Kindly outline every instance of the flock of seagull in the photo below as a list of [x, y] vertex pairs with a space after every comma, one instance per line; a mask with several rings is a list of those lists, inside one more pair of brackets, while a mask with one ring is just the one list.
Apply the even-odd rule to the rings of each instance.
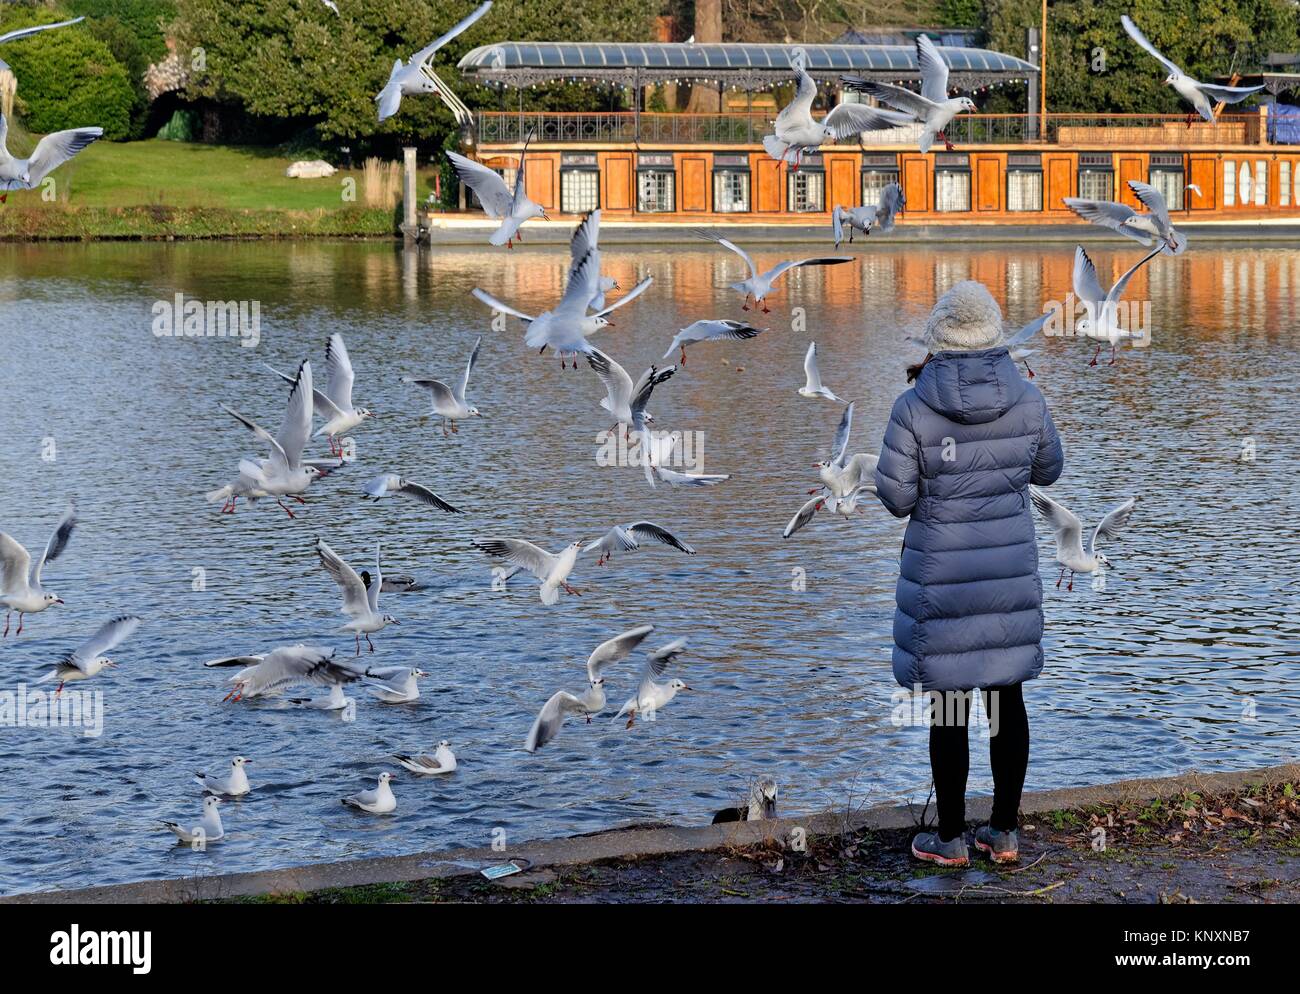
[[[615, 301], [606, 298], [623, 288], [601, 273], [600, 210], [593, 210], [574, 229], [564, 293], [553, 308], [531, 315], [476, 287], [472, 294], [496, 313], [513, 316], [523, 324], [525, 346], [559, 353], [562, 369], [583, 358], [606, 392], [599, 405], [614, 421], [611, 430], [635, 439], [650, 486], [709, 487], [728, 481], [729, 474], [682, 473], [669, 468], [681, 434], [657, 430], [648, 405], [655, 390], [673, 377], [679, 367], [650, 365], [637, 379], [589, 339], [611, 325], [609, 314], [639, 298], [654, 282], [648, 275]], [[315, 555], [339, 589], [345, 631], [354, 636], [354, 656], [340, 660], [333, 648], [300, 644], [208, 661], [206, 667], [235, 668], [225, 700], [236, 702], [283, 694], [292, 687], [319, 687], [325, 696], [288, 699], [302, 707], [335, 711], [355, 706], [346, 689], [361, 686], [379, 703], [400, 704], [418, 700], [421, 668], [363, 664], [361, 641], [374, 653], [372, 636], [399, 621], [379, 608], [382, 592], [410, 588], [409, 578], [385, 578], [379, 546], [371, 570], [358, 571], [318, 538]], [[235, 478], [206, 496], [233, 515], [239, 502], [273, 501], [291, 518], [312, 485], [352, 460], [350, 433], [377, 415], [352, 401], [355, 373], [341, 334], [326, 342], [324, 386], [318, 387], [309, 358], [292, 374], [267, 368], [290, 386], [283, 422], [275, 435], [227, 404], [220, 408], [267, 449], [265, 457], [239, 459]], [[945, 130], [956, 114], [974, 109], [970, 99], [947, 97], [947, 66], [933, 42], [923, 35], [916, 41], [921, 93], [849, 76], [843, 82], [886, 103], [892, 110], [843, 103], [818, 122], [810, 116], [816, 88], [798, 52], [791, 61], [798, 88], [793, 102], [782, 110], [763, 146], [773, 157], [798, 168], [801, 154], [854, 133], [921, 123], [920, 151], [937, 139], [952, 147]], [[1105, 291], [1083, 246], [1076, 247], [1072, 289], [1087, 312], [1075, 331], [1099, 343], [1089, 365], [1096, 366], [1101, 349], [1132, 336], [1118, 321], [1120, 299], [1135, 273], [1158, 254], [1181, 254], [1188, 239], [1174, 228], [1162, 194], [1149, 184], [1131, 182], [1130, 187], [1148, 212], [1140, 213], [1122, 204], [1073, 198], [1066, 202], [1082, 217], [1153, 249]], [[580, 592], [568, 581], [581, 556], [596, 553], [598, 566], [652, 541], [693, 556], [691, 545], [655, 522], [640, 520], [614, 526], [592, 543], [574, 542], [554, 553], [517, 537], [483, 537], [473, 544], [500, 566], [502, 582], [524, 570], [536, 577], [543, 606]], [[872, 493], [876, 456], [850, 450], [854, 407], [823, 383], [815, 341], [808, 344], [800, 397], [845, 405], [828, 458], [814, 463], [819, 482], [782, 532], [788, 539], [825, 510], [847, 518]], [[587, 660], [585, 691], [558, 690], [544, 702], [523, 742], [530, 754], [555, 739], [569, 716], [590, 720], [606, 708], [605, 673], [637, 651], [655, 627], [644, 623], [598, 645]], [[42, 569], [62, 556], [77, 525], [76, 502], [70, 504], [37, 560], [9, 534], [0, 532], [0, 605], [7, 611], [3, 637], [10, 637], [10, 613], [18, 613], [16, 637], [26, 619], [64, 601], [42, 585]], [[1129, 499], [1103, 516], [1084, 549], [1082, 521], [1062, 505], [1033, 488], [1031, 501], [1054, 532], [1062, 579], [1112, 566], [1097, 544], [1118, 537], [1136, 502]], [[512, 248], [526, 221], [547, 216], [524, 192], [522, 156], [513, 189], [493, 170], [451, 151], [450, 163], [489, 216], [501, 221], [487, 241]], [[689, 685], [667, 674], [687, 647], [680, 638], [646, 653], [639, 684], [614, 717], [632, 727], [638, 716], [654, 716]], [[4, 122], [0, 117], [0, 189], [28, 188], [100, 134], [99, 129], [79, 129], [46, 137], [29, 160], [14, 160], [3, 150]], [[41, 680], [59, 680], [56, 698], [67, 684], [92, 678], [116, 664], [106, 656], [132, 634], [142, 622], [134, 615], [111, 618]], [[488, 12], [489, 1], [406, 63], [399, 60], [377, 101], [381, 120], [398, 111], [402, 97], [445, 90], [427, 63], [433, 53]], [[183, 842], [215, 841], [224, 835], [217, 800], [250, 792], [246, 757], [235, 756], [226, 776], [195, 774], [206, 796], [197, 823], [163, 823]], [[776, 281], [795, 268], [850, 264], [854, 256], [823, 256], [784, 261], [762, 272], [744, 248], [712, 231], [697, 234], [741, 257], [748, 274], [730, 287], [765, 314]], [[483, 340], [477, 340], [456, 383], [407, 377], [401, 381], [426, 392], [444, 434], [459, 432], [458, 422], [483, 417], [468, 395]], [[834, 244], [855, 232], [890, 231], [905, 202], [898, 184], [889, 185], [877, 205], [832, 211]], [[1171, 70], [1168, 82], [1210, 120], [1209, 99], [1233, 103], [1257, 89], [1212, 86], [1190, 79], [1155, 50], [1127, 16], [1124, 30]], [[679, 329], [662, 361], [708, 342], [750, 340], [764, 330], [743, 320], [708, 318]], [[395, 472], [383, 472], [364, 485], [365, 498], [403, 497], [443, 513], [463, 513], [451, 501]], [[458, 765], [445, 739], [431, 754], [392, 754], [403, 769], [418, 775], [447, 775]], [[392, 773], [384, 771], [373, 789], [344, 797], [344, 805], [379, 815], [396, 810]], [[1014, 359], [1024, 362], [1050, 314], [1003, 336]], [[775, 808], [776, 783], [763, 779], [738, 817], [767, 817]], [[325, 437], [330, 457], [307, 457], [310, 439]], [[70, 22], [1, 34], [0, 44]]]

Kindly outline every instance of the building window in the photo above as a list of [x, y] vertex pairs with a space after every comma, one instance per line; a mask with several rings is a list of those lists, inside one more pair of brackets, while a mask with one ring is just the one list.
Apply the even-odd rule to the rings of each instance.
[[715, 212], [725, 213], [746, 212], [750, 211], [750, 177], [748, 157], [744, 155], [730, 155], [718, 154], [714, 156], [713, 187], [713, 208]]
[[1267, 160], [1256, 160], [1255, 171], [1255, 195], [1254, 202], [1256, 206], [1266, 206], [1267, 202], [1269, 170]]
[[1078, 194], [1080, 198], [1093, 200], [1112, 201], [1114, 193], [1114, 176], [1111, 155], [1102, 153], [1079, 153]]
[[1223, 184], [1224, 192], [1223, 201], [1225, 206], [1233, 206], [1236, 202], [1236, 160], [1223, 160]]
[[935, 157], [935, 211], [940, 212], [963, 212], [971, 210], [971, 178], [968, 155], [938, 153]]
[[1249, 205], [1252, 200], [1252, 177], [1249, 161], [1242, 161], [1239, 167], [1238, 178], [1239, 201], [1243, 205]]
[[1025, 211], [1036, 212], [1042, 210], [1043, 184], [1042, 179], [1041, 156], [1037, 154], [1019, 153], [1012, 153], [1008, 155], [1007, 172], [1007, 189], [1006, 202], [1008, 211]]
[[654, 213], [672, 212], [675, 208], [675, 174], [672, 153], [641, 154], [638, 158], [638, 199], [637, 208], [639, 212]]
[[798, 170], [789, 171], [787, 197], [788, 210], [792, 212], [820, 212], [825, 210], [825, 175], [823, 169], [823, 160], [821, 154], [814, 154], [805, 157]]
[[1168, 209], [1172, 211], [1184, 210], [1185, 178], [1182, 156], [1178, 155], [1168, 155], [1152, 154], [1150, 158], [1149, 182], [1162, 196]]
[[572, 153], [563, 155], [561, 161], [561, 212], [567, 214], [582, 214], [599, 208], [599, 169], [595, 153]]
[[862, 182], [862, 204], [867, 205], [877, 205], [885, 187], [898, 182], [899, 172], [896, 155], [888, 155], [868, 154], [863, 157], [861, 178]]
[[1289, 206], [1291, 201], [1291, 172], [1292, 166], [1290, 160], [1284, 160], [1279, 163], [1279, 202], [1281, 206]]

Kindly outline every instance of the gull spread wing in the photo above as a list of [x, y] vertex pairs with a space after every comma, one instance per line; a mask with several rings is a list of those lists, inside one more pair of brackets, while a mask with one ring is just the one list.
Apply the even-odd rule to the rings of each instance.
[[804, 503], [797, 513], [792, 517], [783, 530], [782, 537], [787, 539], [796, 532], [806, 526], [813, 518], [816, 512], [825, 499], [825, 496], [815, 496]]
[[68, 658], [67, 662], [84, 672], [87, 664], [104, 653], [110, 651], [132, 634], [139, 626], [142, 619], [137, 616], [119, 616], [105, 623]]
[[1116, 539], [1120, 530], [1126, 526], [1128, 522], [1135, 505], [1136, 499], [1130, 498], [1113, 509], [1104, 516], [1098, 524], [1092, 536], [1090, 544], [1090, 551], [1096, 552], [1099, 539], [1104, 538], [1108, 540]]
[[276, 448], [284, 460], [287, 469], [294, 469], [298, 467], [310, 433], [313, 410], [313, 399], [312, 373], [309, 361], [304, 361], [300, 367], [288, 401], [285, 417], [276, 439]]
[[782, 262], [762, 275], [763, 279], [770, 283], [774, 282], [787, 271], [791, 269], [806, 266], [827, 266], [848, 263], [854, 261], [852, 257], [816, 257], [806, 259]]
[[[597, 312], [595, 316], [604, 316], [637, 298], [653, 283], [653, 277], [646, 277], [635, 285], [631, 290], [612, 304]], [[600, 275], [597, 270], [597, 277]]]
[[336, 333], [328, 340], [326, 352], [326, 371], [328, 380], [324, 392], [331, 402], [341, 411], [351, 410], [352, 404], [351, 398], [354, 380], [354, 370], [347, 350], [341, 335]]
[[811, 108], [816, 95], [816, 83], [801, 67], [794, 67], [797, 86], [794, 98], [777, 116], [774, 126], [778, 132], [788, 126], [796, 126], [811, 116]]
[[31, 558], [26, 548], [6, 533], [0, 532], [0, 588], [0, 592], [7, 593], [18, 592], [28, 585], [31, 566]]
[[1076, 246], [1072, 275], [1073, 290], [1077, 299], [1086, 304], [1101, 304], [1106, 298], [1106, 294], [1101, 288], [1094, 264], [1082, 246]]
[[453, 166], [460, 181], [471, 188], [478, 198], [486, 213], [492, 218], [502, 218], [510, 215], [515, 198], [500, 175], [488, 167], [467, 158], [457, 153], [449, 151], [447, 155]]
[[70, 501], [67, 509], [47, 543], [40, 559], [31, 570], [30, 586], [39, 588], [43, 566], [59, 557], [65, 549], [78, 522], [76, 501]]
[[489, 555], [500, 558], [528, 570], [541, 580], [545, 580], [552, 571], [559, 558], [527, 541], [514, 539], [495, 540], [475, 541], [474, 545]]
[[492, 6], [491, 0], [487, 0], [440, 37], [414, 54], [411, 60], [412, 65], [422, 64], [442, 47], [465, 31], [487, 13]]
[[593, 651], [587, 663], [588, 679], [593, 682], [599, 678], [605, 668], [614, 663], [623, 660], [654, 630], [653, 625], [645, 624], [629, 630], [604, 642]]
[[50, 134], [40, 140], [28, 161], [29, 184], [34, 187], [49, 173], [103, 135], [103, 129], [98, 127], [66, 130]]
[[1178, 65], [1166, 57], [1150, 42], [1139, 28], [1125, 13], [1121, 18], [1121, 23], [1124, 29], [1134, 41], [1156, 59], [1168, 70], [1181, 76], [1185, 74]]
[[1024, 344], [1033, 338], [1043, 327], [1050, 318], [1054, 312], [1050, 311], [1027, 324], [1005, 340], [1003, 344], [1010, 348]]
[[916, 50], [918, 65], [922, 77], [921, 92], [922, 96], [935, 103], [942, 103], [948, 99], [948, 67], [938, 49], [929, 37], [923, 34], [916, 38]]
[[643, 539], [650, 538], [679, 550], [689, 555], [694, 555], [695, 551], [691, 546], [676, 537], [666, 529], [652, 522], [646, 521], [639, 521], [626, 526], [627, 531], [631, 532], [636, 539]]
[[[353, 617], [366, 615], [372, 610], [365, 586], [359, 575], [326, 544], [323, 539], [317, 539], [316, 550], [322, 564], [335, 580], [343, 594], [342, 612]], [[372, 580], [373, 585], [377, 591], [380, 584]]]
[[823, 120], [823, 125], [833, 129], [837, 138], [842, 139], [849, 138], [864, 132], [887, 130], [912, 123], [912, 119], [899, 113], [858, 104], [843, 103], [836, 106]]
[[860, 77], [846, 75], [841, 77], [841, 81], [846, 87], [870, 95], [896, 109], [923, 120], [936, 108], [936, 103], [922, 95], [898, 86], [865, 79]]
[[517, 317], [526, 323], [530, 323], [536, 320], [535, 316], [528, 315], [506, 304], [480, 288], [474, 288], [471, 292], [473, 296], [494, 310]]
[[836, 431], [833, 442], [831, 460], [834, 465], [841, 467], [845, 464], [852, 426], [854, 407], [854, 402], [850, 402], [846, 407]]
[[580, 713], [584, 710], [581, 700], [566, 691], [559, 691], [548, 700], [539, 713], [527, 737], [524, 748], [530, 753], [541, 747], [554, 738], [560, 730], [567, 715]]
[[402, 480], [395, 493], [409, 497], [429, 506], [435, 507], [449, 513], [463, 513], [462, 510], [452, 505], [437, 494], [422, 485]]
[[715, 242], [730, 250], [742, 258], [747, 266], [751, 278], [758, 277], [758, 272], [752, 259], [747, 252], [728, 239], [713, 232], [703, 229], [695, 229], [694, 234], [698, 237]]
[[482, 339], [480, 335], [467, 362], [466, 367], [460, 382], [458, 391], [455, 399], [463, 403], [467, 390], [470, 376], [478, 360]]
[[1079, 518], [1062, 505], [1054, 501], [1034, 486], [1030, 490], [1031, 499], [1035, 507], [1043, 516], [1055, 533], [1058, 555], [1063, 558], [1081, 559], [1085, 556], [1082, 544], [1082, 524]]

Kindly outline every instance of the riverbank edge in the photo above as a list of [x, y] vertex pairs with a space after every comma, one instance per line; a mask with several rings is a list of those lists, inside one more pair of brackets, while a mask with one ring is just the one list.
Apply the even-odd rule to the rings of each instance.
[[[32, 244], [52, 242], [243, 241], [248, 240], [401, 239], [396, 211], [360, 207], [313, 210], [239, 210], [224, 208], [147, 206], [111, 208], [25, 208], [0, 206], [0, 244]], [[990, 244], [1125, 243], [1124, 237], [1092, 225], [1063, 223], [993, 224], [977, 221], [957, 221], [939, 224], [901, 222], [891, 233], [856, 237], [852, 246], [928, 243]], [[1200, 243], [1300, 243], [1300, 217], [1251, 220], [1179, 221], [1178, 228]], [[826, 243], [831, 237], [828, 221], [816, 222], [702, 221], [708, 228], [750, 244]], [[425, 214], [420, 215], [427, 248], [483, 246], [498, 223], [479, 214]], [[681, 245], [701, 223], [606, 219], [601, 222], [602, 245]], [[528, 222], [520, 245], [568, 245], [577, 219]], [[846, 240], [839, 250], [854, 251]]]
[[[815, 815], [719, 825], [628, 827], [560, 839], [528, 841], [499, 852], [487, 847], [313, 864], [290, 868], [208, 876], [154, 880], [60, 891], [44, 891], [0, 897], [0, 904], [67, 904], [184, 903], [451, 878], [477, 874], [481, 868], [518, 857], [530, 861], [529, 869], [571, 868], [602, 861], [711, 851], [758, 844], [802, 830], [810, 839], [870, 829], [905, 829], [917, 824], [921, 806], [883, 804], [855, 811], [828, 811]], [[1127, 780], [1098, 785], [1026, 793], [1020, 809], [1025, 817], [1102, 805], [1170, 799], [1191, 791], [1218, 795], [1300, 779], [1300, 762], [1225, 773], [1189, 772], [1175, 777]], [[991, 797], [971, 798], [967, 816], [976, 821], [987, 818]]]

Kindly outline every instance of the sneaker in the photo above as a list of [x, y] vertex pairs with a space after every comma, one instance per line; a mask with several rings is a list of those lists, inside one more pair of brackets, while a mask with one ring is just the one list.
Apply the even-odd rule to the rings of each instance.
[[994, 830], [988, 824], [977, 829], [974, 838], [974, 846], [996, 863], [1002, 864], [1018, 862], [1019, 857], [1017, 831], [1002, 832]]
[[964, 836], [960, 836], [947, 842], [941, 841], [938, 834], [933, 832], [923, 832], [914, 837], [911, 846], [912, 855], [921, 860], [935, 863], [944, 866], [957, 867], [969, 865], [968, 851]]

